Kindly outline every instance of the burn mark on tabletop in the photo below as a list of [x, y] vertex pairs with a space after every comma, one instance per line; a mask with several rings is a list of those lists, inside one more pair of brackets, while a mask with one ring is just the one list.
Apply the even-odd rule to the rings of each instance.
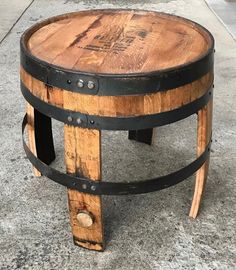
[[114, 26], [112, 30], [110, 32], [102, 34], [101, 33], [95, 36], [92, 42], [93, 43], [88, 44], [85, 46], [81, 46], [80, 48], [88, 50], [103, 52], [106, 52], [111, 51], [111, 52], [116, 54], [116, 53], [125, 51], [134, 42], [136, 38], [141, 38], [143, 41], [149, 33], [147, 30], [139, 26], [131, 26], [125, 33], [121, 35], [117, 38], [117, 34], [115, 33], [122, 33], [124, 32], [120, 31], [119, 26]]
[[140, 38], [145, 38], [147, 35], [148, 34], [147, 31], [141, 30], [143, 31], [139, 31], [138, 34], [138, 36], [142, 37]]

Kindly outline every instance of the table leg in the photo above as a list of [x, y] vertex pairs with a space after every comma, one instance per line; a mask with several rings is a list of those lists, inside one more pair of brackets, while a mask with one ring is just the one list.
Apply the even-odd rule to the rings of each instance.
[[[28, 103], [27, 104], [28, 129], [29, 147], [35, 156], [36, 156], [48, 165], [55, 159], [55, 153], [54, 149], [52, 131], [51, 120], [52, 119], [41, 113], [35, 109]], [[41, 173], [35, 168], [34, 167], [34, 172], [35, 176], [41, 176]]]
[[[212, 112], [213, 102], [211, 99], [208, 104], [202, 109], [198, 112], [198, 122], [197, 149], [197, 154], [198, 156], [202, 154], [209, 142], [211, 138], [212, 126]], [[196, 179], [194, 195], [193, 197], [191, 209], [189, 215], [191, 217], [195, 219], [197, 215], [199, 210], [202, 197], [207, 177], [209, 164], [209, 157], [208, 159], [197, 172], [196, 175]]]
[[[84, 129], [77, 127], [65, 125], [64, 131], [65, 133], [65, 158], [67, 173], [83, 176], [95, 181], [99, 181], [101, 178], [101, 134], [100, 130]], [[75, 244], [93, 250], [104, 250], [104, 242], [102, 218], [102, 213], [101, 196], [97, 196], [79, 192], [74, 190], [68, 189], [68, 198], [70, 215], [70, 219], [74, 241]]]
[[145, 143], [149, 145], [153, 144], [152, 143], [153, 135], [153, 130], [151, 127], [150, 129], [136, 130], [130, 130], [129, 132], [128, 139], [133, 140], [135, 140], [139, 142]]

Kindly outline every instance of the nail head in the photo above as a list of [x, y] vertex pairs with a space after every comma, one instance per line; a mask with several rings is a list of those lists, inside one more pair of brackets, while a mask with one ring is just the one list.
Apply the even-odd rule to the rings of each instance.
[[84, 81], [81, 79], [80, 79], [77, 84], [78, 87], [80, 88], [84, 87]]
[[88, 81], [88, 84], [87, 85], [89, 89], [93, 89], [95, 87], [95, 83], [92, 81]]
[[77, 118], [77, 123], [80, 124], [82, 123], [82, 120], [79, 118]]
[[73, 119], [72, 116], [68, 116], [68, 118], [67, 118], [69, 122], [72, 122]]

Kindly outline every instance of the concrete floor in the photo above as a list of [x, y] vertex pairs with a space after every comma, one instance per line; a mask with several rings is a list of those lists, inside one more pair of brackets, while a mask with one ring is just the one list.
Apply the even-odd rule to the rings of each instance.
[[236, 0], [206, 0], [206, 1], [209, 6], [219, 19], [225, 26], [234, 38], [236, 41]]
[[9, 31], [15, 24], [24, 12], [30, 5], [33, 1], [31, 0], [16, 0], [12, 1], [13, 5], [11, 7], [9, 4], [9, 0], [1, 0], [0, 5], [0, 43], [5, 37]]
[[[113, 270], [118, 269], [162, 270], [177, 269], [204, 269], [236, 270], [236, 247], [235, 220], [236, 212], [235, 201], [236, 171], [236, 90], [236, 44], [232, 37], [207, 6], [203, 0], [153, 1], [122, 1], [82, 1], [50, 0], [36, 0], [29, 8], [0, 45], [0, 136], [1, 140], [0, 173], [0, 270], [29, 269], [66, 269], [70, 270], [105, 269]], [[212, 32], [216, 40], [213, 147], [212, 145], [211, 164], [204, 199], [199, 217], [195, 220], [190, 220], [188, 216], [194, 185], [194, 176], [182, 183], [169, 189], [150, 194], [133, 196], [113, 197], [103, 196], [105, 231], [107, 246], [105, 252], [99, 253], [82, 249], [74, 246], [71, 237], [68, 215], [66, 189], [48, 180], [44, 177], [36, 179], [32, 173], [30, 164], [27, 160], [23, 151], [20, 130], [21, 121], [24, 114], [25, 103], [19, 89], [19, 38], [26, 28], [44, 18], [69, 11], [100, 7], [131, 7], [136, 8], [152, 9], [185, 16], [202, 24]], [[127, 132], [103, 132], [103, 178], [119, 181], [151, 177], [172, 171], [188, 163], [193, 159], [196, 148], [192, 143], [195, 142], [196, 118], [193, 116], [178, 123], [158, 129], [155, 144], [151, 147], [127, 140]], [[57, 155], [57, 159], [53, 166], [63, 170], [63, 137], [61, 133], [62, 127], [61, 123], [54, 123], [54, 131]]]

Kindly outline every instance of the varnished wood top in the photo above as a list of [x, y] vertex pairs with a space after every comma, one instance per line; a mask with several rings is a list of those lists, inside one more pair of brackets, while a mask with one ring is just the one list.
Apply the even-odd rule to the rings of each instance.
[[39, 25], [37, 30], [30, 37], [27, 44], [30, 51], [33, 55], [40, 59], [58, 66], [71, 69], [90, 72], [118, 74], [125, 73], [139, 73], [156, 71], [174, 67], [194, 61], [206, 53], [211, 45], [211, 40], [209, 34], [201, 27], [194, 23], [181, 18], [161, 13], [154, 12], [127, 10], [99, 10], [97, 11], [88, 11], [69, 14], [50, 19], [46, 24]]

